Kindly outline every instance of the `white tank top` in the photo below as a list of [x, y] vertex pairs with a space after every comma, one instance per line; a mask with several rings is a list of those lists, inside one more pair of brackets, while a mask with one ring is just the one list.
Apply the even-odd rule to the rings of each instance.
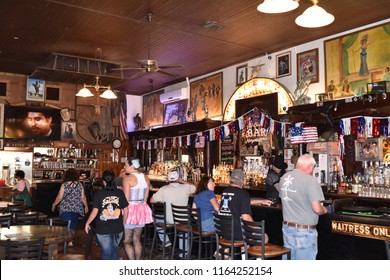
[[143, 202], [148, 185], [145, 178], [144, 174], [140, 173], [134, 173], [131, 175], [134, 175], [137, 179], [138, 180], [137, 185], [131, 188], [130, 191], [130, 202], [134, 203], [135, 202]]

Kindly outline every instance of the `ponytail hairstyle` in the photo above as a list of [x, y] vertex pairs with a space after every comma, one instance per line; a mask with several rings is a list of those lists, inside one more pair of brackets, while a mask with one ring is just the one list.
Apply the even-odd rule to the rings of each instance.
[[102, 178], [105, 183], [106, 183], [105, 189], [109, 191], [115, 190], [115, 187], [113, 183], [115, 179], [115, 175], [113, 171], [114, 170], [109, 169], [104, 171], [103, 170]]

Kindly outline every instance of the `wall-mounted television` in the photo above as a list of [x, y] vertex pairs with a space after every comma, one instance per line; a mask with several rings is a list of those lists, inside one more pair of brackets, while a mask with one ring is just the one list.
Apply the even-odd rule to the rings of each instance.
[[61, 117], [59, 109], [40, 107], [22, 107], [6, 106], [4, 114], [4, 138], [11, 139], [30, 139], [53, 140], [61, 140]]

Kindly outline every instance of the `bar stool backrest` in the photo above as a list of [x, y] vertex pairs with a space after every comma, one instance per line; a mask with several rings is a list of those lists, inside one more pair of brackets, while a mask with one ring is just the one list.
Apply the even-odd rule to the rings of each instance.
[[13, 215], [12, 213], [4, 213], [0, 214], [0, 223], [1, 227], [7, 227], [9, 228], [12, 223], [12, 219]]
[[266, 238], [265, 233], [265, 221], [263, 220], [259, 222], [256, 222], [246, 221], [241, 218], [241, 225], [243, 236], [246, 259], [248, 259], [248, 246], [260, 246], [261, 248], [262, 259], [265, 259], [265, 242]]
[[27, 225], [38, 224], [39, 218], [39, 213], [35, 211], [31, 211], [33, 212], [26, 212], [24, 213], [20, 212], [16, 212], [14, 218], [14, 224], [25, 225]]

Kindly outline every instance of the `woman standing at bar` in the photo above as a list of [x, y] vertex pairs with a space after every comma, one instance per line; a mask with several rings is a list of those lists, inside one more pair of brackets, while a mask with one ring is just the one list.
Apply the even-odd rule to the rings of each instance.
[[129, 203], [128, 208], [128, 215], [125, 224], [125, 233], [124, 246], [127, 257], [131, 260], [140, 260], [142, 253], [141, 235], [145, 224], [152, 223], [152, 212], [147, 202], [149, 193], [150, 181], [145, 175], [137, 169], [140, 168], [140, 164], [139, 160], [135, 158], [132, 158], [127, 160], [124, 167], [125, 169], [125, 173], [130, 175], [124, 177], [123, 180], [122, 189]]
[[212, 232], [215, 230], [213, 221], [213, 217], [212, 212], [214, 211], [218, 211], [220, 206], [218, 202], [214, 193], [215, 185], [214, 180], [208, 176], [204, 176], [200, 181], [197, 186], [194, 199], [193, 206], [195, 208], [200, 208], [201, 216], [202, 232]]
[[[88, 206], [84, 191], [82, 184], [78, 181], [79, 175], [76, 169], [67, 169], [64, 175], [64, 182], [61, 186], [57, 196], [52, 206], [53, 213], [59, 203], [59, 208], [60, 216], [63, 221], [70, 221], [70, 229], [75, 231], [77, 227], [77, 220], [80, 214], [83, 216], [88, 213]], [[73, 243], [69, 241], [68, 246], [72, 248]]]

